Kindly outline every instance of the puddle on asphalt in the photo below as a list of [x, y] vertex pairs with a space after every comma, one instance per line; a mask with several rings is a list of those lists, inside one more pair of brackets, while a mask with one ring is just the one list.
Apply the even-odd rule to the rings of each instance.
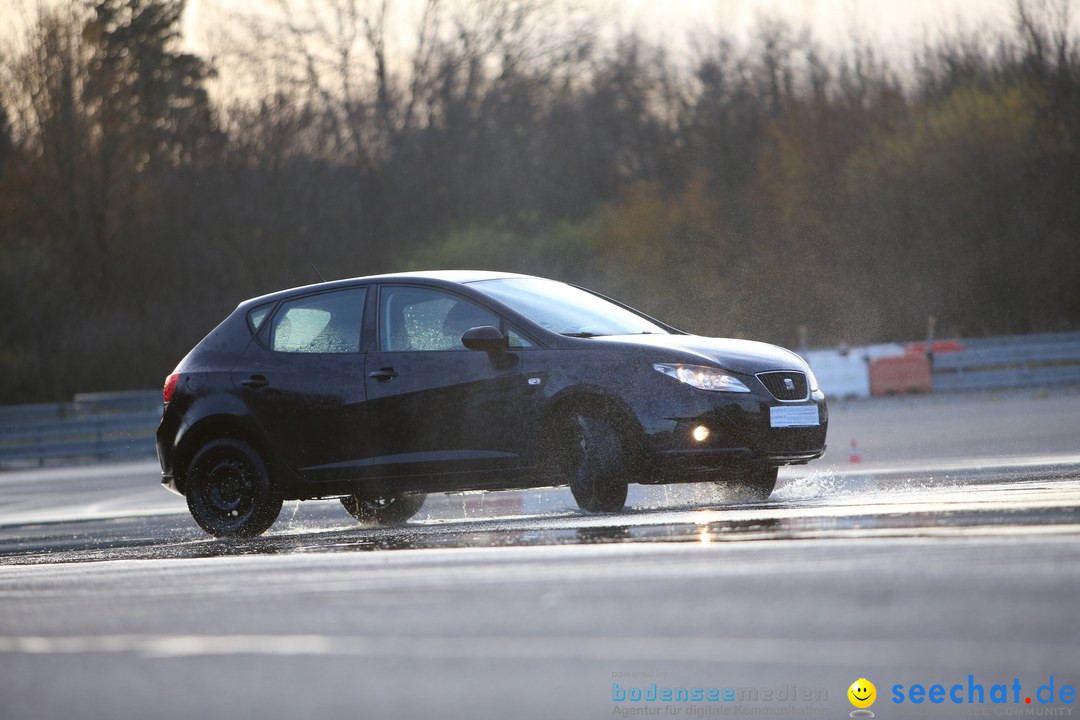
[[[879, 534], [920, 536], [947, 528], [997, 528], [1029, 524], [1080, 525], [1080, 512], [1074, 507], [1056, 507], [950, 511], [948, 504], [933, 512], [924, 509], [933, 497], [972, 488], [962, 483], [898, 478], [879, 479], [866, 475], [853, 476], [828, 468], [797, 477], [782, 479], [768, 503], [746, 504], [714, 484], [633, 487], [625, 511], [605, 516], [575, 510], [569, 491], [562, 489], [439, 496], [411, 522], [402, 528], [373, 528], [351, 525], [335, 501], [287, 504], [272, 531], [256, 539], [226, 540], [207, 537], [184, 515], [75, 522], [1, 529], [0, 535], [0, 564], [42, 564], [137, 559], [169, 559], [290, 554], [614, 543], [696, 543], [865, 536]], [[897, 512], [860, 512], [852, 506], [894, 504]], [[1033, 486], [1029, 477], [1012, 485], [982, 486], [987, 491]], [[922, 501], [906, 512], [900, 499], [914, 497]], [[826, 511], [836, 505], [836, 515]]]

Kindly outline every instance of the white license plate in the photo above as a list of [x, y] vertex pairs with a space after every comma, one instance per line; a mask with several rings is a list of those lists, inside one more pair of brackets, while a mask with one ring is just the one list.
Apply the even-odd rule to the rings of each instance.
[[770, 408], [770, 415], [771, 425], [773, 428], [819, 426], [818, 406], [810, 406], [783, 406]]

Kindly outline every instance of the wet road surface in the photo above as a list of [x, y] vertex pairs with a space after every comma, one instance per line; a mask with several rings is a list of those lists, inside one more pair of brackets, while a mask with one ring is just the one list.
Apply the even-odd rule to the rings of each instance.
[[[182, 500], [154, 487], [153, 464], [0, 473], [0, 718], [299, 717], [579, 718], [641, 715], [688, 716], [848, 717], [847, 686], [862, 676], [878, 685], [877, 717], [1068, 716], [1063, 686], [1080, 687], [1080, 441], [1080, 398], [1018, 394], [844, 404], [834, 406], [830, 456], [819, 464], [783, 470], [781, 484], [767, 503], [745, 505], [712, 485], [634, 488], [625, 513], [596, 516], [576, 511], [566, 489], [433, 497], [417, 519], [400, 529], [359, 528], [335, 502], [289, 504], [270, 533], [253, 541], [227, 542], [206, 537], [187, 516]], [[989, 694], [993, 685], [1021, 683], [1018, 703], [894, 702], [894, 686], [961, 684], [967, 700], [969, 676]], [[718, 688], [719, 701], [632, 701], [621, 694], [643, 692], [657, 688]], [[857, 437], [862, 463], [847, 463], [848, 440]], [[1057, 695], [1047, 704], [1037, 692], [1052, 681]]]

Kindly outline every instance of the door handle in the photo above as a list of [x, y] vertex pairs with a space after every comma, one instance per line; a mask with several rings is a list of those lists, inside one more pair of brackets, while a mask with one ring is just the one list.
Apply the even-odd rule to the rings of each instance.
[[265, 376], [257, 374], [241, 381], [241, 385], [246, 388], [257, 389], [265, 387], [270, 384], [269, 383]]
[[393, 367], [385, 367], [378, 370], [370, 372], [368, 375], [369, 378], [374, 379], [380, 382], [387, 382], [397, 377], [398, 373]]

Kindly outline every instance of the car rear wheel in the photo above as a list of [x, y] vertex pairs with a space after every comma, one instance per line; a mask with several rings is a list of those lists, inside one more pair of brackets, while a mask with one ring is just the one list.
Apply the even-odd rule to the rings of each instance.
[[580, 508], [590, 512], [617, 512], [624, 507], [628, 490], [627, 476], [629, 472], [623, 440], [617, 428], [608, 420], [602, 416], [581, 412], [569, 415], [560, 427], [557, 446], [556, 463], [561, 475], [569, 478], [569, 485], [574, 498]]
[[730, 480], [726, 482], [718, 483], [721, 488], [729, 491], [733, 494], [736, 501], [749, 503], [764, 502], [769, 498], [776, 486], [778, 475], [778, 467], [772, 466], [756, 466], [752, 468], [740, 471]]
[[261, 534], [271, 527], [279, 515], [282, 505], [282, 497], [274, 488], [264, 460], [254, 448], [245, 442], [233, 439], [218, 439], [202, 447], [193, 459], [187, 474], [186, 497], [189, 510], [198, 525], [212, 535], [226, 537], [249, 537]]
[[346, 511], [361, 523], [383, 526], [391, 526], [403, 524], [420, 510], [426, 499], [426, 494], [420, 493], [412, 494], [390, 495], [374, 498], [355, 494], [341, 498], [341, 502]]

